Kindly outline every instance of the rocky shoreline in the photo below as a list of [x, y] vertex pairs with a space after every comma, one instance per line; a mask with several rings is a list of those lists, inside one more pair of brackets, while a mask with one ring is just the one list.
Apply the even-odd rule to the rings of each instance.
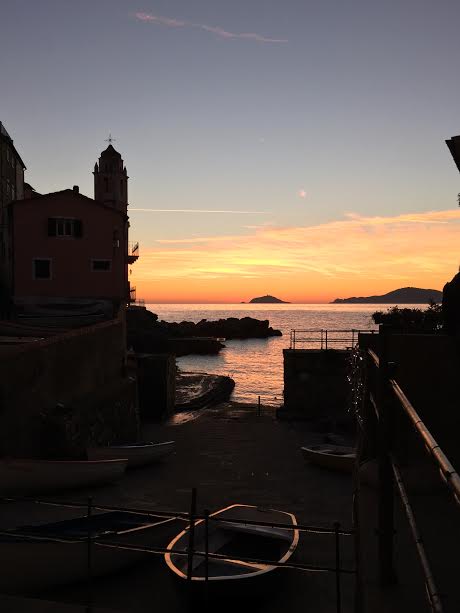
[[178, 356], [193, 354], [216, 354], [225, 346], [222, 341], [235, 339], [266, 338], [282, 335], [281, 331], [272, 328], [267, 320], [260, 320], [250, 317], [220, 319], [216, 321], [201, 320], [197, 323], [187, 321], [171, 323], [159, 320], [157, 315], [143, 307], [132, 306], [127, 309], [127, 337], [128, 347], [137, 352], [166, 353], [173, 353]]

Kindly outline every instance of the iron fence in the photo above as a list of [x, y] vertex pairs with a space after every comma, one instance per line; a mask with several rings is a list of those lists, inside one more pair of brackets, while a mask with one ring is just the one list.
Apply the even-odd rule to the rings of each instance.
[[292, 329], [290, 332], [290, 349], [319, 349], [323, 350], [334, 349], [349, 349], [354, 347], [358, 342], [358, 337], [360, 333], [375, 333], [379, 330], [371, 329], [324, 329], [313, 328], [309, 329]]

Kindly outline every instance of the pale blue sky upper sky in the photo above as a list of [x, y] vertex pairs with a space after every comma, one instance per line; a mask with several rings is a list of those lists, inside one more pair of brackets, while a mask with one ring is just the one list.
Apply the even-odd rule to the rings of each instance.
[[[366, 216], [454, 208], [460, 181], [443, 140], [460, 132], [459, 32], [460, 4], [457, 0], [157, 0], [0, 0], [0, 115], [28, 167], [27, 179], [39, 191], [51, 191], [79, 184], [82, 192], [92, 196], [92, 169], [110, 130], [128, 167], [131, 208], [267, 210], [267, 214], [201, 214], [130, 212], [134, 236], [147, 246], [160, 239], [247, 233], [252, 225], [306, 226], [343, 218], [350, 211]], [[136, 18], [136, 12], [176, 20], [182, 24]], [[215, 27], [234, 34], [255, 33], [260, 37], [228, 37]], [[262, 38], [288, 42], [264, 42]]]

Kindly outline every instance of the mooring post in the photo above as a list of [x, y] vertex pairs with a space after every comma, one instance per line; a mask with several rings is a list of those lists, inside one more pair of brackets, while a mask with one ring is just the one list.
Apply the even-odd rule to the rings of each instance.
[[93, 501], [92, 497], [88, 497], [87, 502], [87, 570], [87, 608], [86, 606], [87, 613], [91, 613], [92, 611], [93, 600], [92, 585], [92, 538], [90, 521], [92, 516], [92, 511]]
[[260, 418], [261, 412], [261, 398], [259, 394], [258, 399], [258, 415]]
[[380, 581], [383, 587], [395, 583], [395, 575], [393, 561], [394, 535], [394, 477], [389, 455], [393, 444], [392, 438], [393, 432], [392, 404], [388, 396], [388, 332], [386, 326], [380, 324], [379, 333], [379, 363], [377, 387], [378, 425], [378, 471], [379, 475], [378, 490], [378, 517], [379, 565]]
[[189, 535], [188, 552], [187, 580], [191, 583], [192, 577], [193, 566], [194, 544], [195, 518], [196, 514], [197, 488], [192, 488], [191, 498], [190, 517]]
[[339, 532], [340, 528], [340, 522], [334, 522], [335, 547], [336, 567], [335, 575], [336, 577], [336, 613], [341, 613], [341, 571], [340, 548], [340, 536]]
[[206, 509], [204, 512], [205, 520], [204, 518], [205, 528], [205, 603], [207, 603], [209, 594], [208, 593], [209, 569], [209, 555], [208, 557], [209, 551], [209, 510]]

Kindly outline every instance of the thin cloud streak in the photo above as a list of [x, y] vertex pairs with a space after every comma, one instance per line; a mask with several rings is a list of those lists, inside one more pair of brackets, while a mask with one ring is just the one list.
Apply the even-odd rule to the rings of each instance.
[[212, 26], [205, 24], [191, 22], [165, 17], [143, 12], [136, 12], [135, 17], [140, 21], [154, 23], [172, 28], [190, 28], [199, 29], [216, 35], [225, 39], [236, 39], [251, 40], [263, 43], [287, 43], [288, 39], [277, 39], [268, 37], [255, 33], [237, 33], [228, 31], [218, 26]]
[[196, 209], [158, 209], [142, 208], [130, 207], [129, 211], [152, 212], [183, 213], [187, 213], [208, 214], [206, 213], [217, 214], [269, 214], [269, 211], [255, 211], [233, 210], [218, 210]]
[[[214, 237], [185, 237], [178, 239], [161, 239], [157, 247], [144, 248], [142, 260], [136, 264], [136, 285], [144, 297], [162, 301], [178, 300], [211, 301], [239, 300], [258, 291], [270, 291], [294, 302], [320, 298], [328, 300], [339, 296], [376, 294], [409, 285], [440, 288], [456, 272], [458, 257], [458, 225], [460, 221], [460, 210], [445, 210], [385, 217], [362, 217], [351, 214], [344, 220], [338, 220], [314, 226], [288, 227], [262, 227], [249, 234]], [[213, 284], [205, 284], [206, 279], [213, 279]]]

